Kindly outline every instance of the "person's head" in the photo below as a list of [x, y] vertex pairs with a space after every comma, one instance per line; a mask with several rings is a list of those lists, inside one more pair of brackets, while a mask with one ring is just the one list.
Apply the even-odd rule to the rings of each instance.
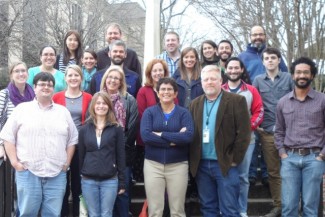
[[309, 87], [317, 73], [317, 67], [316, 65], [310, 58], [306, 57], [301, 57], [297, 59], [291, 64], [290, 71], [291, 75], [292, 73], [292, 77], [297, 88], [302, 89], [310, 88]]
[[97, 56], [96, 52], [92, 49], [86, 49], [83, 53], [81, 61], [83, 66], [84, 66], [86, 70], [90, 71], [96, 67], [97, 61]]
[[199, 58], [198, 53], [195, 48], [191, 47], [188, 47], [182, 50], [180, 59], [179, 64], [180, 71], [181, 77], [183, 80], [187, 79], [187, 73], [188, 71], [192, 72], [192, 80], [196, 80], [198, 79], [200, 75], [201, 67], [199, 62]]
[[80, 34], [75, 30], [69, 30], [66, 34], [64, 38], [63, 58], [63, 63], [67, 65], [71, 57], [74, 57], [75, 61], [76, 59], [77, 64], [79, 64], [82, 54], [82, 43]]
[[251, 44], [255, 47], [259, 48], [263, 46], [266, 42], [266, 33], [263, 27], [258, 25], [251, 27], [250, 36], [250, 38]]
[[109, 47], [109, 51], [108, 55], [110, 58], [113, 65], [122, 65], [125, 59], [126, 59], [127, 53], [127, 47], [125, 43], [123, 41], [119, 40], [116, 40], [110, 44]]
[[232, 57], [228, 59], [225, 64], [225, 73], [227, 77], [228, 81], [232, 82], [236, 82], [242, 78], [242, 75], [245, 70], [245, 67], [243, 62], [237, 57]]
[[170, 31], [166, 33], [164, 37], [164, 47], [168, 54], [169, 53], [174, 53], [178, 52], [180, 45], [179, 35], [175, 32], [174, 31]]
[[66, 69], [65, 78], [66, 84], [67, 82], [67, 87], [70, 88], [74, 89], [75, 88], [81, 89], [81, 85], [83, 78], [83, 74], [81, 69], [78, 65], [74, 65], [74, 64], [72, 65], [68, 65]]
[[168, 66], [166, 62], [164, 60], [160, 59], [154, 59], [148, 62], [145, 72], [146, 80], [146, 81], [145, 85], [148, 86], [154, 87], [157, 82], [158, 82], [160, 78], [167, 77], [169, 76]]
[[103, 77], [101, 82], [100, 89], [101, 90], [107, 91], [110, 94], [120, 93], [121, 95], [125, 96], [127, 91], [127, 86], [126, 84], [125, 77], [123, 69], [119, 66], [113, 66], [113, 65], [108, 68]]
[[117, 122], [115, 117], [114, 110], [112, 103], [109, 96], [106, 92], [101, 91], [96, 93], [95, 93], [92, 98], [89, 108], [90, 119], [97, 125], [97, 122], [98, 118], [103, 117], [105, 118], [105, 122], [108, 123], [112, 124], [117, 125]]
[[21, 61], [16, 62], [12, 63], [9, 69], [9, 75], [10, 81], [14, 83], [16, 85], [26, 84], [26, 82], [28, 78], [28, 72], [27, 67], [25, 63]]
[[40, 57], [41, 65], [45, 67], [46, 68], [53, 67], [56, 61], [56, 53], [57, 55], [56, 49], [52, 46], [45, 46], [41, 48], [39, 53]]
[[279, 50], [275, 48], [270, 47], [266, 47], [262, 52], [262, 60], [264, 67], [265, 65], [266, 71], [274, 71], [278, 70], [280, 62], [281, 62], [281, 54]]
[[218, 49], [217, 51], [218, 55], [221, 60], [222, 61], [224, 62], [228, 60], [231, 56], [233, 52], [233, 47], [232, 43], [228, 40], [221, 40], [218, 45]]
[[156, 87], [156, 90], [158, 94], [158, 98], [160, 99], [160, 103], [173, 103], [175, 99], [177, 96], [178, 91], [178, 87], [176, 81], [172, 78], [168, 77], [164, 77], [159, 80]]
[[112, 23], [107, 26], [106, 35], [106, 40], [108, 44], [110, 44], [116, 40], [121, 40], [122, 36], [122, 33], [120, 25], [116, 23]]
[[222, 80], [221, 71], [220, 67], [219, 67], [215, 65], [207, 65], [202, 69], [201, 76], [201, 81], [203, 90], [208, 99], [215, 99], [219, 94], [221, 90]]
[[33, 82], [35, 94], [38, 101], [42, 101], [46, 100], [47, 101], [51, 101], [53, 93], [54, 93], [55, 80], [53, 75], [51, 73], [45, 72], [40, 72], [34, 77]]
[[211, 40], [206, 40], [202, 42], [200, 52], [201, 50], [201, 61], [203, 62], [208, 61], [212, 61], [216, 59], [217, 57], [217, 53], [218, 47], [216, 43]]

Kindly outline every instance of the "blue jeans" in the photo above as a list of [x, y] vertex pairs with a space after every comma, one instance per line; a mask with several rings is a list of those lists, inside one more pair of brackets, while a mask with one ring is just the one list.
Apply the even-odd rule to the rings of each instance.
[[87, 206], [88, 212], [89, 217], [112, 217], [112, 213], [115, 200], [117, 195], [118, 187], [118, 181], [117, 176], [113, 178], [99, 181], [92, 179], [82, 178], [81, 182], [82, 188], [82, 192]]
[[223, 217], [239, 217], [239, 209], [238, 200], [240, 188], [239, 176], [237, 167], [231, 167], [225, 177], [222, 175], [218, 161], [214, 160], [201, 160], [198, 169], [196, 176], [196, 180], [201, 207], [201, 211], [204, 217], [221, 217], [221, 212]]
[[240, 188], [239, 201], [238, 199], [239, 205], [239, 212], [242, 213], [247, 213], [247, 206], [249, 187], [249, 182], [248, 177], [249, 173], [249, 169], [251, 162], [252, 157], [255, 146], [255, 143], [253, 143], [249, 145], [243, 160], [238, 166], [238, 169], [240, 181]]
[[125, 191], [123, 194], [117, 195], [117, 197], [114, 205], [113, 214], [114, 217], [129, 217], [129, 213], [130, 195], [130, 191], [131, 173], [131, 167], [126, 167], [125, 170]]
[[[262, 178], [267, 177], [268, 177], [267, 169], [266, 164], [264, 160], [263, 152], [261, 152], [261, 145], [260, 140], [260, 136], [256, 131], [254, 132], [255, 136], [255, 146], [251, 161], [250, 167], [249, 170], [249, 177], [253, 177], [257, 178], [257, 169], [259, 166], [261, 170], [261, 174]], [[258, 156], [258, 155], [260, 154], [261, 155], [260, 162]]]
[[298, 216], [298, 211], [300, 196], [302, 197], [303, 213], [304, 217], [318, 217], [318, 210], [320, 195], [320, 187], [324, 170], [325, 162], [316, 160], [315, 157], [318, 156], [318, 153], [308, 154], [310, 155], [302, 156], [288, 151], [288, 157], [281, 160], [282, 164], [280, 174], [281, 172], [282, 184], [282, 217], [293, 217]]
[[60, 172], [57, 176], [53, 177], [40, 177], [36, 176], [28, 170], [22, 171], [16, 171], [17, 198], [19, 214], [20, 217], [38, 216], [39, 211], [40, 209], [41, 216], [56, 217], [60, 216], [63, 198], [65, 193], [66, 187], [66, 172]]

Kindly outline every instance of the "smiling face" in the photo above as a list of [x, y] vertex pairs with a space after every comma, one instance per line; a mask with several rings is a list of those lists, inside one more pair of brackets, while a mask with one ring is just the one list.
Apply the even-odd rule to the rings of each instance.
[[255, 45], [254, 46], [259, 48], [260, 47], [264, 44], [266, 43], [266, 36], [264, 30], [261, 26], [254, 26], [251, 30], [250, 36], [251, 44]]
[[12, 71], [10, 75], [11, 80], [12, 80], [15, 85], [19, 85], [26, 84], [26, 82], [28, 78], [28, 72], [26, 66], [24, 64], [20, 64], [16, 66], [15, 66]]
[[68, 68], [65, 75], [65, 80], [67, 84], [68, 88], [72, 88], [73, 89], [77, 88], [80, 89], [81, 85], [82, 79], [81, 75], [75, 70], [71, 68]]
[[38, 101], [48, 101], [48, 102], [52, 100], [52, 98], [54, 91], [54, 86], [52, 82], [53, 81], [43, 81], [39, 80], [34, 86], [34, 90], [36, 97]]
[[104, 117], [107, 115], [109, 106], [108, 105], [101, 96], [99, 96], [96, 101], [94, 107], [94, 112], [97, 117], [99, 116]]
[[274, 71], [278, 69], [279, 67], [280, 61], [281, 61], [276, 54], [269, 54], [265, 52], [263, 54], [263, 64], [265, 67], [267, 71]]
[[241, 79], [242, 74], [244, 69], [242, 68], [241, 67], [240, 62], [235, 60], [231, 60], [228, 64], [226, 68], [226, 75], [229, 81], [235, 82]]
[[207, 43], [204, 43], [202, 47], [202, 51], [203, 55], [204, 56], [206, 60], [213, 60], [216, 54], [217, 50], [216, 48], [215, 48], [211, 45]]
[[53, 67], [56, 61], [56, 55], [54, 50], [52, 49], [54, 48], [49, 47], [45, 47], [42, 52], [41, 55], [40, 59], [43, 66], [47, 68], [49, 67]]
[[219, 94], [221, 90], [222, 80], [220, 70], [219, 72], [213, 69], [208, 70], [204, 70], [208, 68], [204, 67], [201, 74], [201, 81], [204, 92], [208, 99], [215, 99]]
[[158, 93], [158, 98], [160, 99], [160, 103], [165, 104], [174, 103], [174, 101], [177, 96], [177, 91], [176, 93], [172, 85], [168, 83], [169, 84], [166, 84], [162, 83], [159, 88]]
[[297, 89], [305, 89], [309, 88], [309, 87], [312, 82], [314, 77], [311, 72], [311, 68], [308, 64], [302, 63], [295, 65], [295, 69], [294, 72], [292, 76]]
[[121, 87], [121, 76], [119, 72], [117, 71], [111, 71], [108, 75], [105, 81], [105, 84], [106, 90], [110, 93], [114, 94], [118, 92], [120, 87]]
[[164, 42], [165, 46], [165, 50], [169, 53], [176, 53], [178, 50], [180, 45], [179, 40], [177, 35], [173, 34], [166, 34], [165, 37]]
[[74, 53], [77, 49], [79, 45], [78, 39], [77, 39], [76, 35], [72, 34], [69, 36], [68, 36], [65, 43], [66, 43], [68, 50], [69, 48], [70, 53]]
[[97, 64], [97, 60], [93, 57], [91, 53], [87, 52], [84, 52], [83, 57], [81, 61], [82, 61], [82, 65], [86, 68], [87, 71], [91, 71], [96, 65]]
[[123, 46], [121, 46], [115, 45], [117, 46], [113, 46], [111, 50], [109, 52], [109, 57], [110, 57], [113, 64], [116, 65], [122, 65], [126, 57], [126, 53]]
[[189, 51], [189, 52], [185, 54], [182, 60], [186, 69], [191, 70], [193, 69], [197, 61], [195, 54], [193, 51]]
[[120, 30], [116, 27], [115, 26], [111, 26], [109, 27], [108, 28], [106, 32], [106, 42], [107, 40], [108, 44], [110, 44], [114, 41], [117, 40], [121, 40], [122, 35], [121, 34]]
[[165, 73], [163, 66], [161, 63], [155, 63], [157, 64], [153, 65], [151, 72], [151, 78], [152, 76], [153, 83], [157, 83], [158, 82], [160, 78], [164, 77], [164, 73]]
[[231, 57], [232, 53], [232, 49], [230, 44], [226, 42], [223, 42], [218, 45], [218, 56], [219, 56], [221, 60], [225, 62], [226, 61]]

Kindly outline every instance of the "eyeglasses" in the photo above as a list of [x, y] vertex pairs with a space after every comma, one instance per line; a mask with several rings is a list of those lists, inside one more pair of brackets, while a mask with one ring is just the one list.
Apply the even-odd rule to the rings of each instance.
[[259, 37], [265, 36], [265, 33], [255, 33], [253, 34], [250, 35], [254, 37], [260, 36]]
[[159, 92], [172, 92], [175, 90], [172, 88], [161, 88], [160, 87]]
[[45, 53], [43, 54], [42, 55], [42, 56], [49, 57], [54, 57], [56, 55], [53, 53]]
[[13, 70], [13, 72], [18, 74], [21, 73], [25, 73], [28, 71], [25, 69], [15, 69], [17, 70]]
[[38, 86], [44, 88], [44, 87], [53, 88], [53, 84], [45, 83], [37, 83], [39, 84], [35, 84]]
[[106, 77], [110, 80], [116, 80], [120, 81], [121, 79], [117, 77], [110, 76]]

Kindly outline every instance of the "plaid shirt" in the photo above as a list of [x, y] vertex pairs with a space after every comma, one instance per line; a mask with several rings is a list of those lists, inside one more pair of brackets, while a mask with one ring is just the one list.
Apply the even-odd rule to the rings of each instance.
[[160, 54], [161, 55], [156, 56], [156, 59], [162, 59], [166, 61], [167, 62], [170, 74], [170, 77], [172, 77], [172, 76], [175, 72], [178, 67], [178, 63], [180, 58], [179, 56], [175, 61], [171, 58], [169, 57], [167, 52], [165, 51]]

